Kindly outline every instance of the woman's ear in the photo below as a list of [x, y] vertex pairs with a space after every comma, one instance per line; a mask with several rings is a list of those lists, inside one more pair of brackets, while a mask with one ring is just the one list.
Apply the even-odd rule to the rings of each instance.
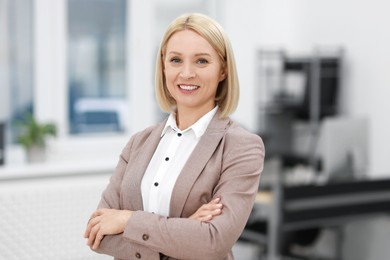
[[219, 79], [220, 82], [224, 80], [225, 78], [226, 80], [227, 75], [226, 68], [224, 68], [223, 70], [222, 68]]

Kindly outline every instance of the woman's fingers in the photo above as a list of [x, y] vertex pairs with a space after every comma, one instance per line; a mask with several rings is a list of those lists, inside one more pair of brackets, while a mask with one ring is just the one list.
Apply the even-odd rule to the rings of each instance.
[[220, 198], [217, 198], [212, 200], [208, 203], [202, 205], [190, 218], [197, 220], [206, 222], [211, 220], [216, 216], [221, 215], [223, 206], [220, 202]]
[[101, 222], [102, 219], [99, 217], [95, 217], [94, 219], [90, 220], [90, 224], [88, 225], [91, 225], [90, 231], [87, 237], [88, 238], [87, 245], [91, 247], [92, 249], [96, 250], [99, 246], [101, 241], [106, 233], [105, 232], [106, 228], [105, 227], [106, 224]]
[[87, 244], [90, 247], [95, 250], [99, 247], [101, 241], [105, 235], [111, 235], [118, 234], [123, 232], [127, 223], [133, 212], [129, 210], [103, 209], [101, 209], [96, 211], [92, 214], [91, 218], [88, 222], [84, 237], [88, 239]]
[[95, 250], [97, 250], [99, 246], [102, 239], [103, 239], [104, 235], [102, 232], [98, 232], [95, 237], [94, 243], [92, 247]]
[[100, 215], [101, 215], [101, 210], [99, 209], [97, 210], [95, 210], [90, 217], [90, 220]]
[[211, 215], [207, 215], [205, 216], [200, 218], [199, 220], [203, 222], [208, 222], [212, 220], [213, 218], [213, 216]]
[[218, 198], [220, 197], [216, 198], [210, 201], [208, 204], [218, 204], [220, 202], [220, 198]]
[[207, 204], [202, 205], [199, 209], [200, 211], [207, 212], [212, 212], [218, 209], [220, 209], [221, 210], [223, 206], [220, 202], [219, 204], [219, 200], [213, 200]]
[[84, 234], [84, 237], [87, 238], [89, 237], [91, 230], [100, 220], [100, 216], [96, 216], [96, 217], [91, 218], [88, 222], [86, 230]]
[[90, 217], [87, 224], [87, 228], [84, 234], [84, 237], [87, 238], [89, 237], [89, 233], [90, 233], [92, 227], [96, 225], [101, 219], [101, 216], [105, 213], [109, 212], [109, 209], [103, 208], [99, 209], [98, 209], [93, 212]]
[[100, 225], [98, 224], [96, 225], [92, 228], [88, 237], [87, 245], [91, 247], [92, 247], [93, 243], [94, 244], [96, 236], [100, 228]]
[[211, 214], [208, 214], [208, 212], [203, 212], [206, 214], [204, 215], [199, 215], [197, 219], [203, 222], [208, 222], [210, 221], [215, 217], [221, 214], [222, 212], [222, 210], [220, 209], [215, 209], [211, 211]]

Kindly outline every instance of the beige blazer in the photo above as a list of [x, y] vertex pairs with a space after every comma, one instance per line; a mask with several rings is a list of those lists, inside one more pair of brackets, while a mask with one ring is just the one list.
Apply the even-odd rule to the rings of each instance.
[[[263, 143], [260, 137], [248, 132], [228, 118], [219, 120], [219, 111], [214, 117], [184, 167], [177, 180], [172, 193], [170, 205], [170, 217], [165, 217], [143, 211], [143, 205], [140, 187], [142, 178], [158, 144], [165, 122], [146, 129], [134, 135], [123, 150], [114, 174], [112, 176], [99, 204], [99, 208], [129, 209], [135, 211], [122, 234], [105, 236], [97, 252], [113, 256], [117, 259], [145, 259], [149, 260], [160, 259], [234, 259], [231, 250], [243, 230], [251, 211], [258, 188], [261, 172], [263, 168], [265, 152]], [[219, 196], [224, 207], [221, 215], [216, 217], [209, 223], [188, 219], [199, 207]]]

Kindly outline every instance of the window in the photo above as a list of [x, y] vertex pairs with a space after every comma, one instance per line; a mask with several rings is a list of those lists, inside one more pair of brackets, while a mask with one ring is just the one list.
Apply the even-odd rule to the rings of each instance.
[[[110, 161], [120, 151], [130, 135], [161, 120], [166, 115], [161, 113], [155, 100], [154, 83], [154, 67], [156, 51], [162, 34], [168, 22], [181, 12], [215, 10], [216, 1], [192, 0], [185, 4], [178, 0], [171, 0], [166, 3], [160, 0], [155, 1], [101, 0], [0, 0], [0, 124], [6, 122], [6, 165], [22, 165], [25, 157], [23, 148], [14, 144], [17, 134], [12, 124], [26, 111], [32, 111], [39, 121], [56, 123], [59, 135], [48, 145], [50, 150], [48, 162], [81, 161], [86, 162], [100, 158], [104, 161]], [[2, 142], [0, 137], [0, 155]]]
[[68, 0], [68, 33], [69, 37], [68, 48], [68, 108], [69, 130], [71, 134], [77, 134], [111, 132], [122, 132], [126, 130], [127, 109], [126, 88], [126, 49], [126, 0]]

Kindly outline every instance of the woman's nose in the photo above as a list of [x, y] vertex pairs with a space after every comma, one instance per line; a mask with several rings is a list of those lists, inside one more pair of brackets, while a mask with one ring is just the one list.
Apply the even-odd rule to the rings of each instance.
[[189, 64], [184, 64], [182, 67], [182, 69], [180, 73], [180, 77], [184, 78], [182, 79], [187, 79], [194, 78], [195, 76], [195, 72], [191, 65]]

